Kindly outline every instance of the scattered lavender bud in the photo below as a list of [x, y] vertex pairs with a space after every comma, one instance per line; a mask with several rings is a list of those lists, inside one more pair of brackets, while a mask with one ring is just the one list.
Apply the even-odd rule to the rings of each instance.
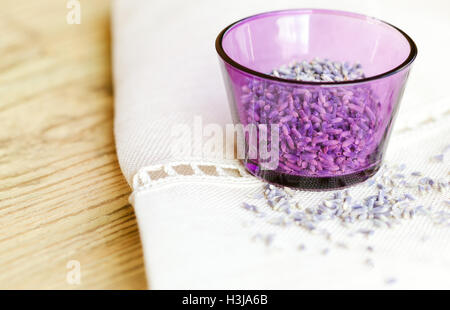
[[273, 243], [275, 235], [273, 234], [268, 234], [265, 239], [264, 241], [265, 241], [266, 246], [270, 246]]
[[[371, 227], [360, 229], [348, 235], [361, 234], [369, 238], [380, 227], [391, 227], [406, 219], [410, 219], [420, 215], [429, 217], [435, 225], [450, 227], [450, 212], [438, 208], [434, 210], [433, 206], [413, 205], [412, 201], [419, 200], [411, 192], [405, 192], [405, 187], [400, 187], [391, 183], [392, 179], [403, 179], [399, 177], [395, 178], [396, 173], [401, 167], [390, 167], [383, 165], [378, 175], [373, 179], [378, 188], [367, 188], [368, 193], [361, 197], [352, 197], [348, 189], [331, 193], [329, 197], [322, 200], [315, 205], [304, 208], [299, 204], [295, 191], [266, 184], [263, 189], [262, 194], [267, 203], [268, 213], [273, 214], [282, 214], [282, 216], [267, 216], [270, 223], [283, 227], [292, 224], [300, 227], [311, 233], [322, 236], [332, 244], [332, 234], [321, 226], [325, 221], [339, 220], [345, 227], [350, 228], [354, 223], [363, 222], [373, 225]], [[450, 184], [444, 178], [436, 181], [426, 176], [411, 182], [411, 187], [419, 190], [422, 188], [424, 192], [442, 190]], [[262, 213], [253, 204], [244, 204], [243, 207], [260, 217]], [[260, 236], [261, 240], [268, 244], [272, 242], [273, 237]], [[343, 243], [338, 242], [334, 245], [343, 248], [347, 246]], [[450, 206], [450, 200], [442, 200], [446, 206]], [[367, 252], [373, 252], [373, 247], [367, 246]], [[426, 237], [422, 237], [420, 241], [424, 241]], [[299, 246], [299, 251], [303, 247]]]
[[405, 196], [404, 197], [412, 201], [416, 200], [414, 196], [408, 193], [407, 193], [403, 195]]
[[326, 248], [322, 250], [321, 253], [323, 255], [327, 255], [328, 254], [330, 250], [327, 248]]
[[368, 237], [374, 234], [374, 230], [370, 229], [361, 229], [357, 231], [357, 232], [362, 234], [366, 236], [367, 237]]
[[443, 162], [444, 158], [444, 154], [439, 154], [432, 157], [433, 162], [434, 161], [439, 162]]
[[385, 281], [386, 284], [389, 285], [395, 284], [397, 281], [395, 278], [391, 277], [390, 278], [386, 278]]
[[246, 203], [244, 203], [243, 206], [243, 208], [249, 211], [251, 211], [257, 213], [258, 211], [256, 206]]
[[442, 191], [448, 187], [449, 185], [449, 183], [445, 180], [441, 179], [437, 181], [438, 190], [441, 191]]
[[368, 186], [372, 186], [377, 182], [375, 180], [371, 178], [371, 180], [370, 178], [367, 182]]
[[420, 205], [418, 206], [416, 206], [415, 209], [415, 213], [418, 214], [424, 215], [428, 214], [427, 210], [423, 207], [425, 206]]

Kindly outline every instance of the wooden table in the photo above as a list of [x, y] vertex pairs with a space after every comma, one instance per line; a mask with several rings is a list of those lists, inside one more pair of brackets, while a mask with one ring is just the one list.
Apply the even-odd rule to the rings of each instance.
[[[146, 285], [140, 240], [133, 209], [128, 200], [130, 189], [121, 173], [116, 156], [113, 134], [113, 92], [111, 80], [110, 19], [110, 2], [106, 0], [81, 0], [81, 25], [70, 25], [65, 21], [68, 11], [65, 0], [1, 0], [0, 8], [0, 289], [145, 289]], [[77, 285], [67, 280], [67, 263], [72, 260], [79, 261], [81, 269], [81, 283]]]

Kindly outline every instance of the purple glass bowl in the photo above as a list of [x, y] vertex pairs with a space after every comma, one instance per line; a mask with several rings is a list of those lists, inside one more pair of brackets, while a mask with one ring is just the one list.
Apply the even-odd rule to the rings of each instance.
[[[380, 166], [393, 123], [411, 66], [417, 54], [417, 47], [408, 35], [394, 26], [374, 18], [349, 12], [315, 9], [297, 9], [264, 13], [246, 18], [228, 26], [217, 37], [216, 43], [234, 122], [243, 126], [240, 136], [245, 155], [240, 157], [249, 172], [269, 182], [281, 185], [306, 189], [332, 189], [344, 187], [363, 181], [376, 173]], [[307, 82], [280, 78], [268, 74], [273, 70], [293, 61], [311, 60], [317, 57], [335, 61], [361, 64], [366, 78], [351, 81], [333, 82]], [[272, 137], [272, 128], [278, 135]]]

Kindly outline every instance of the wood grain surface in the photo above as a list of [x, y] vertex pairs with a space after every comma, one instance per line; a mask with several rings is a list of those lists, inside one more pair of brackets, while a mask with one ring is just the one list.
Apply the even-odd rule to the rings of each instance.
[[[81, 0], [81, 25], [70, 25], [66, 23], [67, 0], [0, 0], [0, 289], [145, 289], [146, 285], [141, 246], [135, 216], [128, 200], [130, 189], [121, 173], [116, 157], [113, 133], [113, 98], [111, 78], [110, 35], [110, 0]], [[66, 277], [69, 270], [66, 265], [71, 260], [80, 261], [82, 282], [78, 285], [68, 283]]]

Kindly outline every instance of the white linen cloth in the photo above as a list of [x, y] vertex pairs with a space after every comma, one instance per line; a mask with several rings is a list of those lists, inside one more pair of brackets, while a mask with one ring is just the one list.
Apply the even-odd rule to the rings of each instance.
[[[389, 167], [405, 162], [408, 171], [418, 170], [435, 179], [444, 178], [448, 183], [450, 151], [441, 163], [429, 159], [434, 155], [440, 154], [450, 142], [449, 133], [450, 98], [446, 90], [450, 63], [446, 60], [450, 49], [450, 22], [447, 16], [450, 6], [446, 1], [351, 1], [247, 1], [115, 0], [112, 9], [115, 97], [115, 137], [121, 169], [134, 191], [132, 201], [135, 208], [143, 244], [149, 287], [156, 289], [244, 289], [415, 288], [450, 288], [450, 227], [436, 226], [427, 216], [403, 221], [393, 228], [379, 229], [368, 239], [359, 236], [347, 237], [354, 229], [330, 223], [332, 242], [295, 226], [282, 227], [271, 224], [242, 208], [243, 201], [249, 201], [249, 196], [262, 191], [262, 182], [242, 172], [243, 177], [234, 177], [223, 172], [228, 168], [243, 169], [237, 161], [221, 160], [212, 155], [208, 158], [193, 156], [176, 157], [170, 152], [171, 128], [179, 124], [191, 125], [195, 116], [201, 116], [204, 123], [215, 123], [223, 126], [232, 122], [213, 42], [221, 29], [238, 19], [264, 11], [299, 7], [297, 6], [347, 10], [374, 16], [392, 23], [408, 33], [418, 43], [419, 55], [413, 67], [386, 156]], [[444, 201], [449, 199], [448, 191], [432, 191], [419, 199], [421, 204], [443, 210], [450, 209]], [[305, 206], [314, 206], [331, 192], [300, 192], [299, 197]], [[350, 189], [354, 197], [363, 197], [370, 190], [363, 184]], [[204, 175], [200, 168], [205, 165], [216, 167], [218, 176]], [[155, 181], [149, 170], [165, 170], [165, 177]], [[181, 164], [194, 167], [180, 170], [170, 168]], [[346, 243], [348, 250], [336, 245], [339, 240]], [[194, 176], [181, 175], [192, 169]], [[298, 251], [299, 244], [305, 244], [305, 250]], [[368, 268], [367, 259], [375, 265]]]

